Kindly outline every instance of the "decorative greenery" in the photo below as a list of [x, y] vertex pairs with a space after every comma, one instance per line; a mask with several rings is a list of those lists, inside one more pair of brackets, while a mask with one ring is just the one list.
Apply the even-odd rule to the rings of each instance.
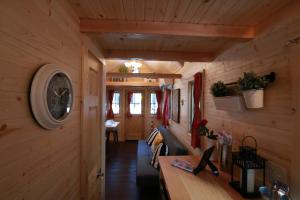
[[206, 119], [203, 119], [200, 123], [198, 130], [200, 135], [201, 135], [205, 136], [209, 134], [209, 129], [206, 127], [207, 121]]
[[222, 81], [219, 81], [215, 83], [211, 86], [210, 90], [211, 88], [211, 92], [214, 97], [221, 97], [230, 95], [230, 90], [228, 88]]
[[127, 67], [123, 64], [124, 65], [120, 65], [118, 69], [119, 73], [129, 73], [129, 71]]
[[240, 90], [244, 91], [247, 90], [255, 90], [264, 89], [269, 83], [269, 81], [264, 77], [259, 76], [252, 72], [245, 72], [243, 78], [239, 78], [238, 83]]
[[214, 135], [214, 131], [212, 130], [210, 131], [206, 126], [206, 124], [209, 122], [205, 119], [203, 119], [200, 123], [198, 130], [199, 134], [203, 136], [206, 136], [211, 139], [215, 140], [217, 139], [217, 135]]

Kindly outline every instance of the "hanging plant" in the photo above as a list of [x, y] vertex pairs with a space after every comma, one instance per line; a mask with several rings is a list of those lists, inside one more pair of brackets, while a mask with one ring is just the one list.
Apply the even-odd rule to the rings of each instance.
[[228, 88], [222, 81], [217, 81], [219, 82], [214, 83], [211, 87], [210, 89], [213, 96], [216, 97], [220, 97], [229, 96], [230, 94], [230, 90]]
[[257, 75], [253, 72], [245, 72], [243, 78], [239, 78], [238, 83], [240, 90], [244, 91], [251, 90], [258, 90], [263, 89], [269, 84], [269, 80], [268, 80], [264, 77], [259, 76]]
[[243, 91], [243, 95], [247, 108], [262, 108], [264, 105], [264, 89], [270, 82], [270, 80], [264, 77], [259, 76], [252, 72], [245, 72], [243, 78], [239, 78], [238, 82], [239, 88]]

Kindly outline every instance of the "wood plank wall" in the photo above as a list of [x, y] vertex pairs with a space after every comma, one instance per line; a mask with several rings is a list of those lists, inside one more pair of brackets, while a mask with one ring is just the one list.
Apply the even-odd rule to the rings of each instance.
[[[11, 0], [3, 0], [0, 7], [0, 136], [0, 199], [79, 199], [80, 169], [80, 111], [81, 57], [81, 36], [78, 26], [77, 18], [68, 5], [62, 1], [36, 0], [21, 1]], [[75, 86], [75, 106], [69, 120], [63, 128], [52, 131], [47, 131], [39, 127], [31, 115], [28, 99], [29, 89], [33, 75], [38, 68], [47, 63], [58, 64], [70, 74]]]
[[[293, 153], [297, 145], [294, 144], [294, 137], [300, 134], [295, 127], [299, 128], [299, 124], [294, 124], [296, 121], [295, 115], [300, 112], [296, 108], [297, 105], [293, 99], [294, 94], [299, 90], [291, 90], [300, 86], [299, 77], [294, 78], [294, 82], [291, 82], [293, 70], [299, 71], [299, 63], [295, 64], [291, 64], [291, 60], [300, 55], [300, 49], [294, 49], [293, 55], [289, 52], [296, 46], [285, 46], [289, 40], [300, 36], [300, 16], [299, 7], [289, 11], [286, 11], [279, 21], [275, 22], [263, 32], [255, 39], [246, 43], [242, 43], [233, 47], [226, 51], [213, 62], [209, 64], [198, 65], [201, 72], [203, 65], [206, 69], [205, 104], [205, 116], [208, 120], [208, 127], [216, 130], [220, 130], [224, 129], [232, 132], [234, 137], [234, 144], [236, 148], [240, 144], [241, 140], [245, 135], [252, 135], [256, 137], [258, 142], [259, 153], [277, 165], [288, 171], [288, 179], [297, 175], [296, 170], [291, 170], [291, 165], [293, 158]], [[265, 105], [264, 109], [258, 110], [250, 110], [243, 112], [229, 112], [216, 110], [210, 90], [211, 84], [219, 80], [226, 82], [236, 81], [244, 72], [250, 70], [260, 74], [265, 74], [274, 71], [277, 75], [277, 80], [266, 89], [265, 94]], [[186, 102], [182, 108], [181, 123], [176, 125], [173, 121], [170, 128], [173, 132], [183, 143], [187, 144], [190, 150], [194, 153], [199, 153], [199, 151], [191, 149], [190, 144], [190, 138], [187, 127], [185, 113], [188, 107]], [[182, 98], [187, 102], [187, 79], [176, 81], [175, 88], [182, 88]], [[183, 75], [187, 74], [189, 70], [186, 67]], [[190, 68], [193, 73], [195, 68]]]

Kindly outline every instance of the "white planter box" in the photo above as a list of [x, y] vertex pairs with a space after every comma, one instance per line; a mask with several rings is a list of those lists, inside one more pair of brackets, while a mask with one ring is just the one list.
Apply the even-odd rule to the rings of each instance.
[[243, 100], [241, 96], [227, 96], [225, 97], [214, 97], [214, 99], [215, 105], [217, 110], [234, 111], [240, 112], [245, 110], [245, 108]]
[[247, 108], [262, 108], [264, 105], [264, 90], [262, 89], [258, 90], [255, 90], [243, 91], [243, 94], [244, 98]]

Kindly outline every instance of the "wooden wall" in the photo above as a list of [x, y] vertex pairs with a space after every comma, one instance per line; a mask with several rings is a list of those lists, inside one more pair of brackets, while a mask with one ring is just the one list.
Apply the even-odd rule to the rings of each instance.
[[126, 109], [127, 93], [129, 90], [132, 91], [137, 89], [143, 92], [145, 96], [145, 106], [143, 110], [144, 120], [144, 126], [143, 137], [147, 137], [150, 132], [151, 128], [151, 120], [157, 126], [161, 123], [160, 120], [156, 120], [156, 115], [151, 115], [150, 112], [150, 94], [156, 90], [160, 88], [156, 87], [115, 87], [109, 86], [111, 87], [107, 87], [107, 92], [111, 89], [115, 90], [120, 92], [121, 97], [120, 108], [120, 113], [119, 115], [115, 115], [113, 120], [116, 121], [120, 122], [120, 125], [118, 126], [119, 136], [119, 140], [121, 141], [125, 141], [126, 139], [126, 132], [125, 132], [127, 120], [126, 119]]
[[[279, 167], [283, 180], [285, 171], [288, 171], [287, 180], [297, 174], [295, 170], [291, 171], [291, 164], [293, 161], [293, 154], [297, 145], [294, 144], [294, 139], [299, 132], [299, 123], [294, 125], [296, 113], [298, 115], [297, 105], [293, 105], [293, 97], [295, 93], [299, 92], [299, 76], [292, 81], [293, 71], [299, 71], [299, 62], [291, 63], [291, 60], [300, 55], [300, 50], [293, 46], [287, 46], [287, 41], [300, 36], [300, 23], [299, 2], [295, 5], [290, 7], [283, 11], [264, 23], [264, 31], [255, 39], [246, 43], [242, 43], [233, 47], [226, 51], [213, 62], [208, 64], [199, 65], [198, 71], [201, 71], [204, 66], [206, 70], [205, 89], [205, 116], [208, 120], [208, 127], [217, 130], [225, 129], [233, 133], [235, 147], [240, 146], [241, 139], [246, 135], [252, 135], [256, 137], [258, 142], [259, 153], [265, 157], [274, 164]], [[265, 105], [264, 109], [258, 110], [248, 110], [244, 112], [229, 112], [216, 110], [210, 90], [211, 84], [219, 80], [226, 82], [236, 81], [242, 75], [244, 71], [253, 71], [259, 74], [264, 74], [274, 71], [277, 75], [277, 80], [265, 90]], [[186, 115], [181, 114], [181, 124], [172, 123], [170, 127], [178, 138], [186, 144], [190, 146], [190, 138], [186, 123]], [[188, 77], [184, 80], [180, 80], [176, 82], [175, 87], [182, 89], [182, 98], [186, 101], [187, 89], [187, 83]], [[185, 103], [182, 109], [185, 114], [189, 104]], [[185, 68], [184, 75], [190, 71], [186, 66]], [[193, 153], [199, 153], [198, 150], [194, 150], [189, 147]], [[192, 68], [189, 77], [194, 73], [194, 69]], [[290, 49], [294, 49], [292, 55]], [[297, 90], [292, 90], [292, 88], [297, 88]]]
[[[2, 0], [0, 9], [0, 127], [0, 199], [79, 199], [80, 169], [80, 111], [81, 57], [81, 37], [78, 27], [77, 18], [67, 4], [62, 1], [36, 0], [21, 1], [11, 0]], [[75, 106], [69, 120], [63, 128], [52, 131], [47, 131], [38, 126], [31, 114], [28, 100], [30, 83], [34, 73], [38, 68], [47, 63], [51, 63], [59, 65], [71, 75], [75, 88]]]

